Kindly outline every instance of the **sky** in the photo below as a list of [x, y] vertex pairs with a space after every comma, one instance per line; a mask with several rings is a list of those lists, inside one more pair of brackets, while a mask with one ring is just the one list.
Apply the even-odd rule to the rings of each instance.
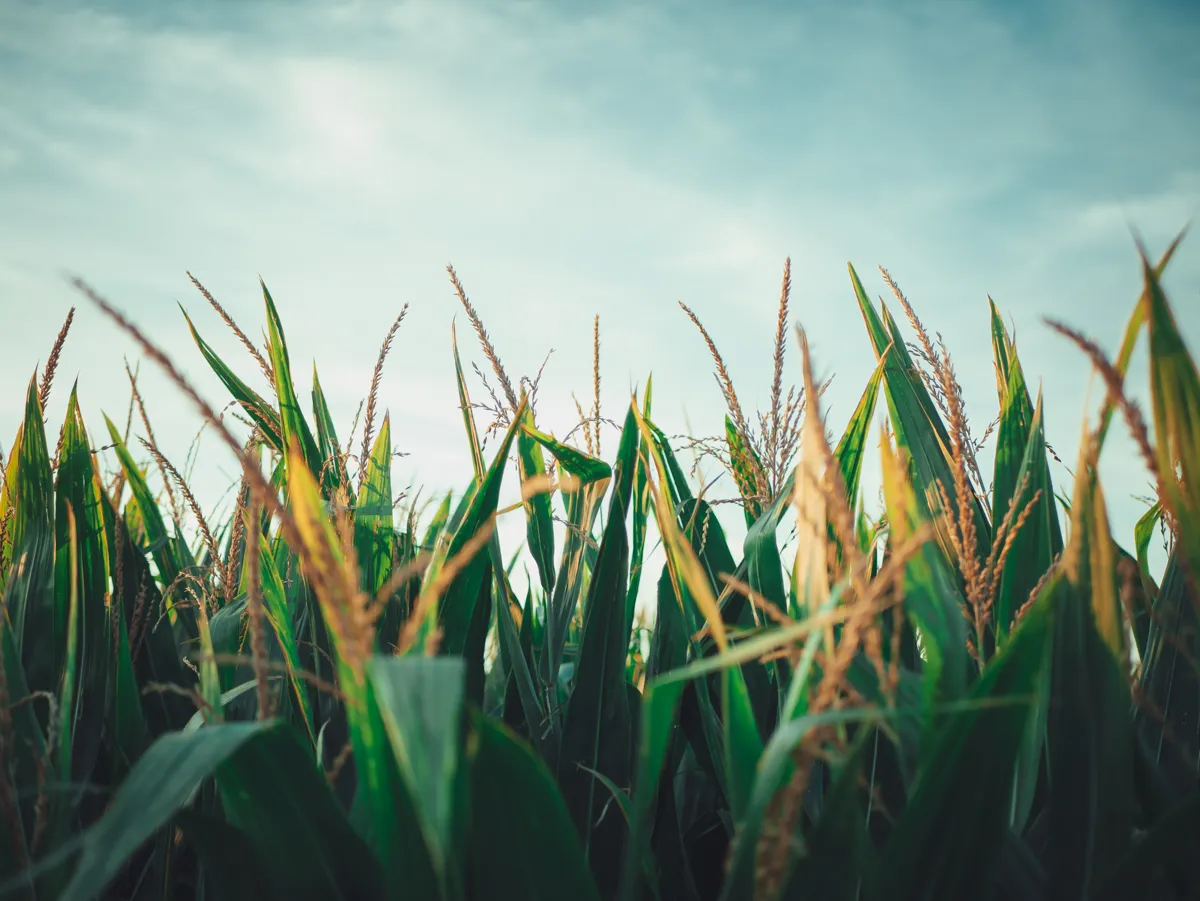
[[[392, 416], [395, 486], [463, 491], [472, 471], [456, 397], [449, 337], [453, 321], [466, 362], [485, 364], [444, 271], [454, 264], [512, 378], [543, 372], [538, 424], [561, 437], [576, 424], [572, 392], [586, 406], [591, 395], [592, 317], [600, 314], [602, 413], [617, 422], [652, 371], [655, 418], [668, 434], [719, 435], [724, 406], [703, 341], [677, 305], [686, 302], [712, 332], [747, 409], [766, 405], [781, 269], [792, 258], [792, 321], [807, 329], [818, 379], [834, 378], [822, 404], [830, 431], [840, 436], [875, 363], [846, 269], [853, 262], [872, 297], [890, 296], [875, 267], [884, 265], [951, 351], [977, 436], [997, 412], [987, 299], [991, 295], [1013, 329], [1027, 378], [1044, 392], [1048, 440], [1072, 469], [1085, 416], [1101, 397], [1082, 354], [1042, 322], [1049, 315], [1080, 328], [1113, 355], [1141, 286], [1135, 232], [1156, 258], [1200, 207], [1200, 5], [1168, 2], [907, 2], [768, 4], [522, 2], [296, 3], [0, 3], [0, 449], [11, 447], [30, 377], [43, 364], [69, 307], [79, 306], [47, 410], [55, 433], [75, 378], [93, 446], [108, 443], [102, 414], [123, 423], [137, 347], [67, 283], [79, 275], [136, 322], [218, 408], [229, 399], [192, 344], [179, 304], [243, 378], [262, 389], [254, 364], [186, 278], [192, 271], [255, 339], [265, 325], [259, 276], [277, 301], [304, 401], [315, 360], [343, 441], [368, 386], [381, 340], [404, 304], [411, 305], [385, 367], [379, 402]], [[1123, 426], [1112, 431], [1101, 465], [1114, 535], [1127, 550], [1150, 483]], [[145, 361], [140, 384], [162, 451], [181, 463], [200, 424], [181, 394]], [[1200, 350], [1200, 236], [1187, 237], [1164, 281], [1189, 347]], [[204, 507], [212, 510], [235, 475], [234, 459], [206, 435], [191, 479]], [[1129, 381], [1133, 397], [1148, 402], [1144, 339]], [[736, 545], [745, 533], [739, 513], [726, 506], [721, 515]], [[523, 537], [518, 512], [501, 525], [508, 550]], [[786, 380], [801, 383], [795, 341], [789, 341]], [[863, 483], [869, 502], [879, 487], [874, 452]], [[611, 460], [619, 433], [605, 426], [602, 453]], [[712, 497], [733, 496], [727, 477], [711, 487]], [[1055, 466], [1056, 486], [1069, 493], [1071, 474]], [[503, 500], [517, 497], [511, 472]]]

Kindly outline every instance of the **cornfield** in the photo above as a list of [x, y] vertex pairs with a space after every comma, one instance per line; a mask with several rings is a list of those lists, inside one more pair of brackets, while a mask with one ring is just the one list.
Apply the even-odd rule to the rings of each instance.
[[[131, 371], [130, 423], [90, 437], [73, 390], [56, 442], [43, 415], [71, 317], [28, 387], [24, 417], [3, 467], [0, 529], [0, 897], [26, 899], [756, 899], [1021, 899], [1179, 899], [1200, 897], [1200, 669], [1196, 668], [1200, 561], [1200, 380], [1159, 282], [1180, 239], [1154, 265], [1142, 250], [1143, 285], [1114, 360], [1069, 325], [1047, 322], [1100, 376], [1107, 393], [1098, 422], [1085, 424], [1072, 487], [1052, 484], [1041, 394], [1033, 395], [999, 310], [990, 308], [998, 407], [991, 483], [983, 478], [953, 364], [886, 271], [882, 272], [917, 340], [908, 345], [886, 302], [872, 302], [852, 265], [849, 277], [877, 362], [842, 438], [830, 446], [804, 332], [788, 330], [789, 270], [781, 292], [769, 408], [753, 424], [699, 315], [684, 307], [711, 352], [728, 409], [722, 439], [699, 445], [732, 473], [748, 531], [742, 548], [732, 547], [704, 491], [695, 490], [670, 439], [652, 420], [652, 386], [632, 397], [608, 460], [600, 447], [598, 324], [594, 407], [580, 410], [580, 444], [557, 439], [535, 419], [536, 382], [510, 379], [456, 273], [449, 276], [497, 379], [488, 455], [456, 344], [452, 350], [472, 470], [460, 497], [401, 507], [392, 485], [392, 422], [376, 422], [380, 373], [404, 313], [385, 336], [359, 431], [341, 442], [315, 370], [310, 399], [301, 400], [277, 306], [263, 284], [266, 346], [257, 347], [197, 280], [196, 286], [251, 354], [238, 375], [187, 320], [196, 348], [227, 390], [239, 417], [223, 417], [183, 379], [169, 356], [85, 282], [74, 287], [136, 341], [237, 460], [241, 475], [232, 510], [212, 522], [156, 441]], [[1132, 435], [1158, 491], [1126, 550], [1111, 532], [1096, 464], [1115, 415]], [[1149, 334], [1150, 421], [1122, 389], [1141, 332]], [[859, 488], [869, 441], [879, 444], [884, 508], [871, 514]], [[496, 518], [523, 515], [527, 533], [518, 554], [501, 547]], [[804, 380], [785, 394], [781, 372], [787, 347], [798, 345]], [[1156, 581], [1147, 550], [1157, 530], [1166, 537], [1167, 565]], [[499, 509], [504, 478], [520, 480], [521, 503]], [[658, 576], [650, 611], [637, 606], [642, 579]], [[514, 589], [514, 567], [532, 562], [528, 591]], [[659, 574], [641, 571], [659, 543], [667, 561]], [[135, 447], [130, 424], [136, 408], [145, 428]], [[887, 424], [872, 435], [881, 392]], [[796, 553], [780, 551], [789, 524]]]

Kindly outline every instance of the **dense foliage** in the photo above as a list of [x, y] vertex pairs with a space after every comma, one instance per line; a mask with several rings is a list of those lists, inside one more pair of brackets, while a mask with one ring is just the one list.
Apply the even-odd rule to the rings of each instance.
[[[379, 360], [357, 455], [341, 442], [314, 370], [310, 405], [300, 399], [279, 314], [264, 285], [267, 347], [260, 350], [225, 316], [254, 356], [268, 390], [254, 391], [188, 323], [197, 348], [237, 403], [247, 427], [236, 437], [149, 339], [82, 283], [76, 286], [137, 340], [239, 459], [244, 474], [231, 510], [210, 525], [178, 470], [159, 451], [131, 374], [145, 433], [139, 447], [112, 421], [101, 441], [87, 434], [74, 391], [55, 444], [43, 416], [54, 366], [32, 380], [0, 494], [0, 896], [16, 898], [363, 899], [1159, 899], [1200, 897], [1200, 672], [1196, 665], [1200, 561], [1200, 381], [1158, 281], [1175, 245], [1156, 267], [1144, 259], [1144, 285], [1114, 362], [1080, 334], [1052, 323], [1102, 374], [1108, 393], [1099, 424], [1086, 428], [1071, 488], [1052, 485], [1040, 394], [1032, 397], [1013, 342], [995, 306], [990, 310], [999, 408], [991, 486], [984, 485], [953, 368], [892, 284], [919, 338], [909, 347], [886, 304], [874, 305], [851, 267], [851, 281], [878, 364], [837, 447], [828, 446], [802, 332], [803, 390], [781, 396], [788, 280], [781, 301], [771, 410], [751, 429], [711, 341], [730, 412], [718, 453], [737, 479], [749, 534], [732, 548], [702, 491], [698, 495], [651, 412], [651, 387], [630, 402], [611, 461], [600, 459], [598, 396], [578, 448], [538, 428], [528, 381], [513, 387], [456, 277], [452, 280], [499, 378], [498, 445], [486, 458], [456, 346], [453, 355], [474, 471], [461, 498], [396, 516], [389, 419], [374, 433]], [[1133, 434], [1159, 489], [1127, 553], [1111, 535], [1096, 464], [1114, 413]], [[859, 496], [861, 467], [881, 391], [889, 425], [879, 435], [885, 507], [874, 521]], [[528, 541], [507, 562], [494, 526], [504, 477], [520, 479]], [[1152, 410], [1148, 425], [1121, 386], [1140, 332], [1148, 332]], [[658, 577], [648, 640], [636, 602], [642, 578]], [[1159, 582], [1148, 571], [1148, 543], [1161, 527], [1169, 560]], [[641, 572], [655, 540], [667, 555], [662, 573]], [[521, 559], [534, 566], [523, 598], [510, 578]], [[793, 521], [795, 558], [779, 547]]]

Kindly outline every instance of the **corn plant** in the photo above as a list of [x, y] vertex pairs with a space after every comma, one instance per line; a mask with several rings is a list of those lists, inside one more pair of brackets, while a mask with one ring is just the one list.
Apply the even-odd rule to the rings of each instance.
[[[456, 273], [449, 276], [499, 384], [490, 407], [473, 403], [456, 341], [451, 348], [472, 471], [461, 496], [396, 515], [390, 418], [376, 426], [380, 373], [405, 314], [386, 333], [366, 401], [360, 442], [341, 441], [315, 369], [309, 401], [301, 401], [280, 314], [264, 284], [265, 347], [257, 347], [197, 280], [195, 286], [245, 346], [265, 388], [256, 390], [215, 352], [185, 311], [194, 345], [228, 392], [246, 426], [237, 436], [155, 343], [85, 283], [75, 283], [182, 392], [241, 467], [231, 510], [211, 525], [180, 470], [158, 448], [133, 370], [126, 428], [107, 419], [103, 452], [87, 433], [74, 387], [53, 452], [43, 415], [69, 318], [40, 377], [33, 377], [0, 492], [0, 896], [17, 898], [378, 899], [1180, 899], [1200, 896], [1200, 670], [1195, 666], [1200, 563], [1200, 381], [1159, 282], [1179, 239], [1155, 266], [1142, 254], [1144, 284], [1115, 361], [1068, 325], [1049, 323], [1101, 373], [1107, 394], [1098, 424], [1085, 427], [1069, 498], [1053, 484], [1041, 393], [1033, 394], [997, 307], [989, 308], [998, 397], [993, 474], [985, 485], [953, 364], [887, 272], [882, 273], [917, 337], [909, 346], [886, 303], [873, 304], [853, 266], [849, 278], [877, 362], [842, 438], [830, 446], [804, 332], [796, 330], [804, 384], [783, 393], [790, 269], [785, 269], [774, 347], [770, 409], [751, 427], [717, 347], [693, 310], [729, 409], [722, 440], [693, 442], [732, 472], [749, 532], [736, 549], [652, 414], [652, 385], [630, 400], [611, 459], [601, 459], [598, 320], [593, 334], [595, 403], [580, 415], [584, 447], [555, 438], [536, 418], [537, 379], [512, 382]], [[1111, 534], [1097, 464], [1114, 413], [1120, 413], [1157, 485], [1157, 501], [1137, 525], [1131, 554]], [[495, 527], [504, 477], [520, 480], [526, 547], [507, 561]], [[878, 434], [884, 509], [869, 517], [859, 484], [881, 392], [888, 423]], [[1122, 388], [1141, 331], [1149, 333], [1150, 423]], [[650, 540], [666, 550], [648, 612], [637, 607]], [[1147, 554], [1156, 527], [1168, 538], [1168, 566], [1156, 582]], [[521, 558], [533, 566], [523, 594], [512, 579]], [[780, 550], [783, 523], [793, 522], [794, 553]], [[134, 447], [130, 424], [136, 408], [146, 435]], [[495, 415], [481, 436], [479, 407]]]

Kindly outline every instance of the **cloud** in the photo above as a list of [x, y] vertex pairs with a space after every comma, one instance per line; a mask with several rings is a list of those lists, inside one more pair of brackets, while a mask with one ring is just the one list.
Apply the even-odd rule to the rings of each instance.
[[[605, 408], [617, 419], [632, 387], [654, 370], [657, 415], [667, 431], [719, 432], [722, 408], [703, 344], [675, 304], [684, 299], [714, 333], [748, 407], [766, 401], [779, 274], [785, 254], [793, 256], [794, 314], [810, 332], [819, 375], [838, 374], [825, 402], [836, 433], [854, 408], [873, 361], [844, 267], [853, 260], [873, 296], [882, 289], [872, 266], [887, 264], [929, 325], [946, 335], [980, 433], [995, 407], [984, 297], [990, 292], [1016, 325], [1026, 372], [1044, 379], [1052, 443], [1072, 463], [1088, 373], [1082, 359], [1040, 325], [1045, 312], [1081, 324], [1112, 347], [1139, 288], [1127, 220], [1142, 230], [1155, 253], [1199, 206], [1193, 20], [1175, 10], [1135, 21], [1115, 5], [875, 4], [729, 10], [693, 5], [423, 4], [245, 4], [215, 7], [164, 4], [119, 15], [82, 6], [11, 6], [0, 49], [0, 182], [7, 204], [0, 230], [0, 305], [21, 324], [0, 333], [0, 428], [16, 428], [21, 390], [75, 297], [60, 277], [64, 269], [84, 275], [168, 347], [210, 399], [226, 396], [194, 351], [175, 302], [184, 302], [204, 334], [248, 377], [255, 371], [182, 276], [193, 270], [253, 336], [264, 321], [255, 278], [262, 273], [282, 311], [298, 380], [306, 387], [315, 357], [340, 428], [348, 428], [386, 328], [406, 300], [413, 304], [386, 370], [383, 394], [399, 445], [413, 456], [396, 462], [399, 475], [459, 489], [469, 464], [458, 418], [447, 337], [457, 307], [442, 267], [454, 261], [512, 374], [533, 374], [551, 347], [540, 414], [561, 435], [575, 422], [571, 392], [591, 392], [591, 316], [601, 312]], [[78, 371], [95, 443], [100, 408], [121, 419], [127, 392], [119, 355], [133, 348], [92, 310], [82, 308], [62, 372]], [[155, 378], [144, 388], [169, 456], [182, 459], [196, 424], [173, 390]], [[1198, 273], [1186, 248], [1169, 279], [1186, 335], [1200, 335], [1200, 314], [1186, 304]], [[1126, 535], [1137, 506], [1110, 492], [1114, 523]], [[208, 496], [218, 493], [222, 476], [208, 458], [196, 477]], [[475, 357], [460, 314], [459, 346]]]

